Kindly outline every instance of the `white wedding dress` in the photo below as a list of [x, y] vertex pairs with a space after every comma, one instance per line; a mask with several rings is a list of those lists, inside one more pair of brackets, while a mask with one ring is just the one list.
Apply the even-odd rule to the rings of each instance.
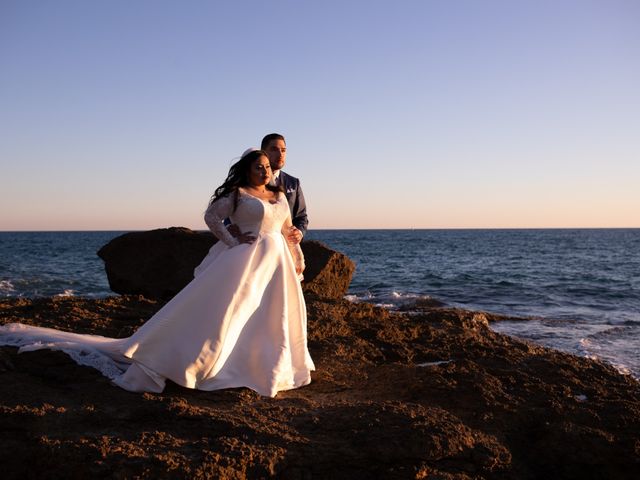
[[[241, 190], [235, 212], [233, 194], [216, 201], [206, 212], [205, 221], [219, 239], [196, 269], [194, 279], [130, 337], [122, 339], [72, 333], [20, 324], [11, 324], [0, 327], [0, 345], [20, 346], [20, 352], [41, 349], [63, 350], [79, 364], [93, 366], [125, 390], [162, 392], [167, 378], [182, 386], [206, 391], [236, 387], [248, 387], [263, 395], [274, 397], [278, 391], [291, 389], [308, 384], [314, 366], [307, 347], [305, 302], [295, 267], [304, 263], [300, 246], [291, 247], [285, 240], [284, 231], [291, 223], [288, 203], [282, 193], [274, 203], [257, 198]], [[241, 244], [228, 233], [222, 222], [227, 216], [244, 232], [252, 231], [257, 239], [251, 244]]]

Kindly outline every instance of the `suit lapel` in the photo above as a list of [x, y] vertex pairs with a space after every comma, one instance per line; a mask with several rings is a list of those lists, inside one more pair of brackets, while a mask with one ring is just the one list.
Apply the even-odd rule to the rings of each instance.
[[292, 185], [291, 182], [290, 178], [285, 172], [281, 171], [279, 177], [280, 184], [283, 188], [285, 192], [285, 194], [288, 200], [291, 196], [292, 196], [295, 191], [295, 190]]

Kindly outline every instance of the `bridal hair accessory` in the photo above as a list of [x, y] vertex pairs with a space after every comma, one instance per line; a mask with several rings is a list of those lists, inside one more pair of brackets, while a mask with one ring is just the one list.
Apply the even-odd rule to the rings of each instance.
[[244, 151], [240, 157], [236, 157], [232, 158], [229, 164], [229, 166], [231, 166], [243, 158], [251, 152], [259, 150], [258, 148], [254, 147], [250, 147]]
[[247, 149], [242, 153], [242, 154], [240, 158], [243, 158], [250, 153], [254, 151], [258, 151], [259, 149], [255, 147], [251, 147]]

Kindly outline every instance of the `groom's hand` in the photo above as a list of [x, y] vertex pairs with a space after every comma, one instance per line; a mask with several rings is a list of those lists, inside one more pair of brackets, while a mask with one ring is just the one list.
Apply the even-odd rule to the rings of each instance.
[[241, 244], [243, 243], [250, 244], [254, 242], [256, 238], [252, 233], [253, 232], [244, 232], [246, 233], [241, 233], [236, 237]]
[[234, 238], [238, 238], [241, 234], [241, 232], [238, 226], [234, 224], [231, 224], [227, 226], [228, 233], [229, 232]]
[[292, 244], [299, 244], [302, 240], [303, 236], [301, 231], [294, 226], [291, 226], [287, 237], [288, 242]]

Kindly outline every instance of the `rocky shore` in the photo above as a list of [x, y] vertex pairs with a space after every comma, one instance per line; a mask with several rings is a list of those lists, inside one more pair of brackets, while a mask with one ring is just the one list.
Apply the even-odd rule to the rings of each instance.
[[[636, 479], [640, 470], [640, 383], [602, 363], [537, 346], [493, 332], [489, 325], [500, 317], [433, 304], [419, 305], [411, 312], [391, 312], [366, 304], [356, 304], [307, 288], [309, 347], [317, 368], [311, 385], [267, 399], [245, 388], [206, 392], [188, 390], [169, 383], [163, 394], [133, 394], [115, 387], [93, 369], [78, 366], [63, 353], [44, 351], [17, 354], [16, 348], [0, 347], [0, 462], [3, 478], [276, 478], [293, 479], [419, 478], [438, 479]], [[19, 322], [115, 337], [126, 337], [163, 305], [164, 299], [150, 299], [140, 295], [125, 295], [95, 300], [76, 298], [0, 299], [0, 323]]]

